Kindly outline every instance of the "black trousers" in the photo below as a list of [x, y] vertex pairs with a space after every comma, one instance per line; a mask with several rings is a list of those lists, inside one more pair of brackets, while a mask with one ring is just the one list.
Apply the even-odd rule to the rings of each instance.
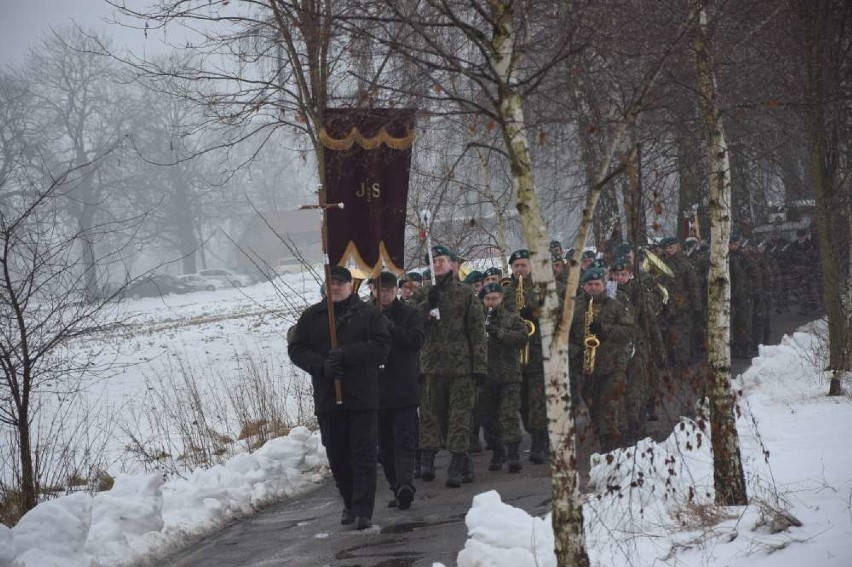
[[384, 408], [379, 411], [379, 447], [384, 474], [391, 488], [395, 492], [398, 487], [405, 485], [413, 485], [413, 474], [417, 444], [417, 406], [412, 406], [396, 408]]
[[325, 447], [331, 470], [345, 507], [351, 510], [353, 516], [372, 518], [376, 492], [377, 472], [377, 412], [373, 410], [352, 410], [340, 409], [318, 415], [322, 443]]

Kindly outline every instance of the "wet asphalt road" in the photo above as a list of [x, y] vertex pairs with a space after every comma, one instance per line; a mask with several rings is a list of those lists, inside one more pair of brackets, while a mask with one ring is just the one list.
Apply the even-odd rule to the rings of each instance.
[[[268, 506], [252, 516], [235, 523], [156, 564], [177, 567], [316, 567], [323, 566], [346, 567], [431, 567], [435, 561], [454, 566], [458, 552], [464, 547], [467, 534], [464, 517], [475, 495], [493, 489], [500, 493], [504, 501], [535, 515], [544, 515], [549, 511], [551, 494], [550, 480], [547, 466], [525, 464], [522, 473], [510, 475], [505, 472], [487, 472], [490, 453], [475, 454], [477, 480], [456, 490], [444, 487], [449, 456], [444, 450], [436, 459], [437, 479], [430, 483], [416, 481], [417, 494], [410, 510], [404, 511], [385, 507], [392, 496], [379, 470], [379, 489], [371, 529], [359, 532], [339, 523], [342, 506], [333, 483], [327, 483], [313, 492], [295, 499]], [[683, 406], [670, 400], [667, 412], [660, 411], [660, 421], [649, 423], [651, 436], [660, 441], [669, 435]], [[789, 314], [777, 318], [773, 324], [772, 344], [777, 343], [783, 334], [790, 332], [811, 318]], [[748, 367], [750, 360], [733, 360], [733, 372], [736, 376]]]

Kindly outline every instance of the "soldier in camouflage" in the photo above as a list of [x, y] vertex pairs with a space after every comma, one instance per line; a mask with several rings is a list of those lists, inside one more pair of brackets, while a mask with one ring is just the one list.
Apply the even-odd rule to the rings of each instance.
[[[625, 420], [626, 368], [632, 350], [633, 326], [634, 317], [628, 305], [607, 296], [605, 292], [605, 272], [598, 268], [589, 268], [581, 279], [583, 294], [578, 297], [570, 331], [569, 344], [570, 368], [583, 369], [579, 382], [579, 393], [588, 408], [592, 423], [597, 433], [602, 451], [609, 452], [620, 445]], [[588, 334], [594, 334], [601, 343], [596, 349], [594, 368], [584, 368], [585, 338]], [[594, 314], [591, 322], [586, 329], [586, 317], [591, 301]]]
[[669, 291], [669, 300], [663, 320], [663, 332], [668, 348], [669, 362], [673, 368], [683, 370], [691, 364], [693, 359], [694, 323], [699, 324], [703, 317], [703, 307], [697, 275], [692, 265], [682, 252], [679, 240], [673, 237], [666, 237], [660, 243], [665, 255], [664, 260], [675, 275], [664, 283]]
[[528, 342], [525, 324], [518, 314], [503, 307], [503, 287], [497, 282], [484, 287], [480, 294], [485, 312], [485, 324], [488, 337], [488, 371], [486, 383], [479, 387], [481, 419], [485, 429], [486, 441], [493, 450], [489, 471], [500, 471], [504, 462], [508, 461], [508, 471], [514, 474], [522, 469], [519, 454], [519, 445], [521, 438], [519, 413], [521, 402], [521, 386], [520, 351]]
[[651, 297], [634, 275], [634, 266], [625, 258], [618, 258], [613, 265], [613, 276], [618, 285], [618, 299], [629, 306], [634, 319], [633, 332], [633, 355], [629, 360], [627, 367], [627, 389], [625, 401], [625, 428], [622, 434], [625, 442], [630, 446], [645, 435], [645, 424], [651, 393], [650, 387], [652, 377], [657, 370], [666, 368], [665, 346], [658, 324]]
[[432, 411], [437, 422], [436, 427], [428, 428], [421, 422], [420, 443], [422, 451], [422, 479], [428, 481], [435, 479], [434, 456], [440, 446], [440, 430], [446, 430], [446, 448], [453, 453], [447, 475], [446, 487], [459, 487], [462, 482], [472, 482], [474, 478], [473, 462], [469, 454], [471, 408], [474, 403], [474, 382], [484, 382], [487, 371], [487, 344], [483, 311], [479, 302], [472, 294], [469, 287], [461, 283], [451, 267], [458, 256], [449, 248], [439, 245], [432, 248], [434, 284], [427, 288], [420, 288], [412, 298], [412, 305], [420, 309], [425, 320], [425, 339], [421, 351], [420, 366], [427, 383], [426, 387]]
[[[525, 430], [531, 435], [531, 447], [528, 461], [532, 464], [543, 464], [546, 458], [548, 438], [547, 427], [546, 401], [543, 354], [538, 313], [542, 300], [533, 281], [528, 249], [514, 251], [510, 257], [509, 262], [512, 269], [512, 282], [507, 291], [508, 295], [506, 303], [507, 308], [519, 313], [521, 318], [534, 324], [536, 329], [529, 339], [525, 365], [522, 361], [521, 414]], [[523, 278], [523, 301], [519, 306], [516, 299], [520, 280]]]

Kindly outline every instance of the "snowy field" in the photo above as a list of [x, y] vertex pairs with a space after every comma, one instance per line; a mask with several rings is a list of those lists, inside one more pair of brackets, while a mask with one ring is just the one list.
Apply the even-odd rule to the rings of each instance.
[[[84, 566], [93, 567], [151, 562], [235, 518], [252, 513], [259, 505], [312, 490], [328, 476], [325, 457], [318, 435], [300, 427], [249, 454], [235, 442], [232, 456], [220, 465], [193, 472], [169, 470], [126, 454], [126, 430], [131, 422], [150, 429], [137, 435], [154, 435], [156, 428], [143, 418], [155, 384], [172, 374], [187, 374], [174, 360], [193, 367], [199, 382], [237, 380], [249, 352], [286, 380], [305, 380], [291, 369], [286, 354], [286, 330], [292, 323], [292, 312], [317, 299], [317, 285], [312, 279], [288, 275], [286, 291], [267, 283], [241, 289], [128, 301], [124, 307], [134, 323], [119, 336], [94, 338], [73, 348], [108, 356], [116, 371], [98, 379], [87, 393], [89, 405], [103, 404], [116, 409], [110, 420], [125, 420], [123, 426], [113, 428], [105, 450], [116, 485], [94, 497], [83, 491], [41, 504], [12, 529], [0, 527], [0, 567]], [[664, 443], [640, 442], [637, 447], [615, 452], [611, 465], [598, 457], [591, 471], [593, 486], [584, 508], [587, 544], [593, 565], [774, 566], [852, 566], [852, 452], [846, 436], [852, 429], [852, 402], [849, 397], [826, 398], [827, 385], [817, 369], [814, 334], [808, 328], [785, 338], [780, 346], [762, 348], [751, 369], [735, 382], [742, 391], [738, 424], [751, 504], [745, 508], [714, 507], [708, 426], [685, 420]], [[550, 518], [532, 518], [521, 510], [502, 504], [496, 492], [477, 495], [466, 518], [469, 538], [458, 557], [458, 566], [555, 566]], [[228, 416], [219, 416], [223, 432], [233, 420]]]

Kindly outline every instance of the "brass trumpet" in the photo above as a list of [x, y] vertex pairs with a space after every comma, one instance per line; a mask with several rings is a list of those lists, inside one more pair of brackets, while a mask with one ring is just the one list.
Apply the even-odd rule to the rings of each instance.
[[590, 328], [594, 318], [594, 297], [590, 298], [584, 321], [584, 338], [583, 336], [584, 350], [583, 369], [585, 374], [590, 374], [594, 373], [596, 350], [600, 345], [600, 341], [594, 333], [592, 333]]

